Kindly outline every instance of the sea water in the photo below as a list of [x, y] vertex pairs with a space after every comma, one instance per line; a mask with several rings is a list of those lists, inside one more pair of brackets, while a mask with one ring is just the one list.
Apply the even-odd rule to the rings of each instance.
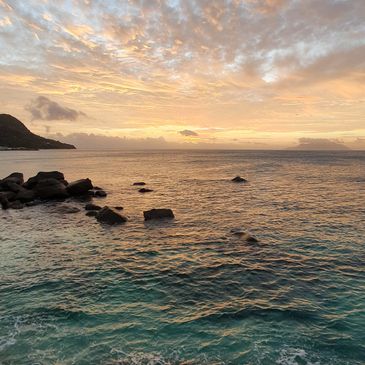
[[[0, 178], [14, 171], [24, 172], [26, 178], [40, 171], [60, 170], [69, 181], [87, 177], [107, 191], [109, 196], [93, 200], [98, 205], [122, 206], [129, 221], [123, 225], [111, 227], [99, 224], [94, 218], [85, 216], [84, 201], [70, 201], [63, 203], [81, 208], [80, 213], [64, 214], [53, 203], [0, 212], [0, 364], [149, 364], [206, 364], [359, 365], [365, 363], [365, 152], [223, 151], [157, 151], [139, 152], [70, 150], [66, 151], [7, 151], [0, 154]], [[144, 222], [143, 211], [152, 208], [172, 208], [177, 218], [170, 221]], [[259, 239], [259, 243], [246, 243], [231, 230], [247, 230]], [[142, 195], [132, 183], [143, 180], [153, 192]], [[238, 174], [249, 182], [240, 185], [229, 181]]]

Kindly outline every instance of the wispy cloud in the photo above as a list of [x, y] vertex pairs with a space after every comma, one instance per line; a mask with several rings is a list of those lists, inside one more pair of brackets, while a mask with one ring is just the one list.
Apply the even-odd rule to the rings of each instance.
[[183, 136], [190, 137], [196, 137], [200, 135], [196, 132], [191, 130], [181, 130], [183, 131], [179, 131], [178, 133]]

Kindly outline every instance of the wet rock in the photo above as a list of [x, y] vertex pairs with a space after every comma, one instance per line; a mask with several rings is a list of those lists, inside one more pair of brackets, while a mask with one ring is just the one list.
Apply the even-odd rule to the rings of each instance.
[[153, 192], [153, 190], [151, 189], [146, 188], [142, 188], [138, 190], [140, 193], [144, 193]]
[[248, 232], [244, 231], [234, 231], [231, 233], [236, 236], [242, 240], [243, 240], [250, 243], [255, 243], [259, 242], [257, 238], [253, 236]]
[[14, 209], [22, 209], [24, 208], [24, 204], [17, 200], [13, 202], [12, 201], [9, 205], [9, 208]]
[[67, 185], [67, 182], [65, 181], [63, 173], [56, 171], [51, 171], [47, 172], [40, 172], [35, 176], [28, 179], [26, 183], [24, 183], [24, 187], [30, 189], [31, 189], [37, 185], [40, 181], [50, 179], [54, 179], [60, 181], [63, 185]]
[[1, 207], [3, 210], [7, 210], [8, 209], [10, 204], [8, 199], [4, 195], [0, 195], [0, 203]]
[[132, 186], [143, 186], [147, 184], [144, 182], [136, 182], [132, 184], [134, 185]]
[[103, 190], [98, 190], [94, 192], [94, 196], [97, 197], [106, 197], [107, 195], [107, 193]]
[[234, 182], [238, 182], [236, 183], [243, 182], [247, 182], [247, 180], [239, 176], [237, 176], [230, 181]]
[[16, 197], [17, 194], [11, 191], [6, 191], [4, 192], [0, 192], [0, 198], [2, 197], [9, 201], [14, 201]]
[[1, 183], [5, 182], [10, 181], [19, 185], [22, 185], [24, 182], [24, 178], [23, 174], [18, 172], [15, 172], [13, 173], [1, 180]]
[[92, 210], [86, 212], [86, 216], [95, 217], [98, 215], [98, 211]]
[[100, 210], [96, 216], [96, 219], [100, 222], [112, 225], [115, 224], [119, 224], [127, 222], [127, 218], [119, 213], [114, 209], [110, 207], [106, 206]]
[[122, 206], [121, 206], [117, 206], [113, 208], [117, 210], [120, 211], [124, 209]]
[[164, 209], [153, 209], [148, 211], [144, 211], [143, 213], [145, 221], [155, 219], [175, 218], [172, 210], [163, 208]]
[[52, 199], [62, 199], [68, 197], [68, 192], [67, 194], [66, 186], [58, 180], [53, 178], [47, 178], [49, 179], [40, 180], [36, 185], [34, 189], [34, 190], [36, 197], [38, 197], [43, 200]]
[[103, 208], [99, 206], [92, 203], [89, 203], [85, 205], [85, 210], [90, 211], [96, 210], [94, 211], [100, 210]]
[[16, 196], [16, 200], [18, 200], [24, 203], [27, 202], [33, 201], [35, 198], [35, 192], [32, 190], [23, 189], [23, 190], [18, 192]]
[[16, 193], [26, 190], [22, 186], [14, 182], [10, 181], [6, 181], [2, 183], [2, 189], [8, 191], [10, 191]]
[[70, 195], [74, 196], [87, 194], [89, 190], [93, 189], [92, 183], [90, 179], [86, 178], [87, 179], [81, 179], [70, 183], [67, 187], [67, 191]]

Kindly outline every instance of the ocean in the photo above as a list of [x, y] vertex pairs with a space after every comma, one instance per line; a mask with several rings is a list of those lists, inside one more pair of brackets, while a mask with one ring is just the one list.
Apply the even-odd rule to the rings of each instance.
[[[71, 200], [68, 204], [83, 209], [77, 214], [61, 214], [53, 203], [0, 212], [0, 363], [4, 365], [16, 364], [69, 365], [73, 364], [174, 365], [210, 364], [355, 365], [365, 364], [365, 152], [235, 151], [156, 151], [134, 152], [112, 151], [55, 150], [51, 151], [0, 151], [0, 178], [14, 171], [23, 172], [28, 179], [39, 171], [60, 170], [69, 181], [87, 177], [107, 191], [109, 196], [93, 200], [98, 205], [122, 206], [129, 221], [124, 225], [108, 227], [85, 215], [84, 202]], [[172, 208], [176, 218], [170, 221], [144, 222], [143, 211], [151, 208]], [[248, 243], [231, 233], [236, 229], [246, 230], [259, 239], [259, 243]], [[141, 194], [132, 183], [144, 180], [153, 193]], [[249, 182], [240, 185], [229, 181], [238, 174]]]

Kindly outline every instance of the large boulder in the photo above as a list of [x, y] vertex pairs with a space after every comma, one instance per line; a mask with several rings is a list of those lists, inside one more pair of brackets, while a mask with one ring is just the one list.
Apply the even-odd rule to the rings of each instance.
[[43, 200], [52, 199], [62, 199], [68, 197], [68, 192], [67, 194], [66, 186], [60, 181], [56, 179], [52, 178], [48, 178], [40, 181], [35, 186], [34, 190], [36, 197], [38, 197]]
[[162, 208], [164, 209], [153, 209], [148, 211], [144, 211], [143, 213], [145, 221], [149, 220], [158, 219], [170, 218], [174, 218], [174, 215], [172, 210], [170, 209], [166, 209]]
[[24, 183], [24, 178], [23, 174], [18, 172], [14, 172], [5, 178], [1, 180], [0, 184], [2, 185], [3, 183], [11, 181], [12, 182], [16, 184], [21, 185]]
[[11, 191], [7, 191], [3, 192], [0, 192], [0, 197], [1, 199], [5, 199], [9, 201], [11, 201], [15, 200], [17, 194]]
[[7, 181], [2, 181], [1, 186], [3, 191], [11, 191], [15, 193], [17, 193], [20, 191], [25, 190], [22, 186], [10, 180], [5, 180]]
[[86, 178], [87, 179], [81, 179], [70, 183], [67, 187], [67, 191], [70, 195], [74, 196], [81, 195], [85, 195], [87, 194], [89, 190], [93, 189], [93, 187], [92, 183], [90, 179]]
[[35, 176], [28, 179], [24, 186], [25, 187], [29, 189], [31, 189], [37, 185], [40, 181], [48, 179], [55, 179], [63, 183], [63, 185], [67, 185], [67, 182], [65, 181], [63, 173], [56, 171], [50, 171], [48, 172], [40, 172]]
[[108, 224], [119, 224], [127, 222], [127, 218], [111, 207], [105, 206], [100, 210], [96, 216], [96, 219], [100, 222]]
[[20, 191], [17, 194], [15, 199], [20, 201], [24, 203], [25, 202], [29, 202], [34, 200], [36, 195], [34, 191], [32, 190], [24, 189]]

